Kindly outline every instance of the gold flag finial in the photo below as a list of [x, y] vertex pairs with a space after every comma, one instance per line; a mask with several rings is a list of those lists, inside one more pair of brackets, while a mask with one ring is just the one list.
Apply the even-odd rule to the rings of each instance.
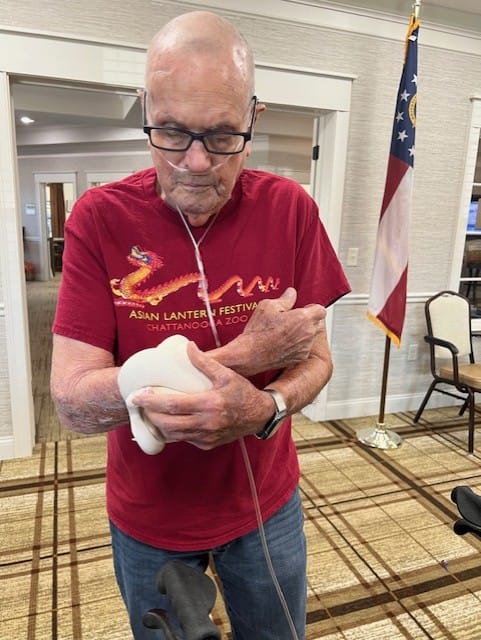
[[419, 14], [421, 6], [421, 0], [415, 0], [415, 1], [413, 4], [413, 9], [415, 20], [417, 21], [419, 17]]

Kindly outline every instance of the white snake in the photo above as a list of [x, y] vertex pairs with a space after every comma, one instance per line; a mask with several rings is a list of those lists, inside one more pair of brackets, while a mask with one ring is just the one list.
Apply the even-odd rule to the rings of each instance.
[[136, 353], [126, 360], [120, 370], [118, 377], [119, 389], [128, 409], [131, 429], [133, 438], [146, 454], [153, 455], [158, 453], [164, 448], [166, 441], [160, 432], [151, 422], [144, 413], [142, 408], [132, 403], [132, 397], [142, 389], [146, 387], [150, 388], [156, 393], [196, 393], [205, 391], [212, 387], [210, 380], [192, 364], [187, 354], [188, 339], [181, 335], [173, 335], [163, 341], [156, 347], [143, 350]]

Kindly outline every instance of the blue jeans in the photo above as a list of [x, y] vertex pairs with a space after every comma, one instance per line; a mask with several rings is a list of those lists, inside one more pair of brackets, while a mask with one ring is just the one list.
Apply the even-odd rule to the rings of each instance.
[[[160, 631], [143, 628], [142, 619], [145, 612], [152, 608], [166, 609], [179, 637], [183, 638], [174, 615], [165, 596], [160, 595], [156, 588], [156, 576], [161, 567], [170, 560], [179, 560], [191, 566], [205, 570], [211, 557], [222, 584], [223, 595], [232, 630], [234, 640], [293, 640], [293, 636], [266, 563], [258, 530], [252, 532], [220, 547], [198, 552], [177, 552], [161, 550], [137, 541], [123, 533], [111, 523], [112, 545], [116, 578], [128, 612], [135, 640], [161, 640], [163, 636]], [[306, 547], [303, 529], [303, 515], [299, 493], [297, 489], [290, 500], [265, 522], [264, 527], [270, 556], [299, 639], [304, 640], [306, 616]]]

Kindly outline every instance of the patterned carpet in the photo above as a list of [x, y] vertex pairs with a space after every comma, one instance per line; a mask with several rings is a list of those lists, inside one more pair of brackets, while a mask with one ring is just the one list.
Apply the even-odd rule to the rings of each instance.
[[[425, 639], [480, 639], [479, 623], [481, 584], [481, 541], [471, 535], [460, 538], [451, 531], [456, 512], [448, 497], [454, 485], [467, 484], [477, 491], [481, 490], [480, 458], [465, 455], [466, 427], [451, 409], [452, 419], [435, 411], [426, 414], [441, 421], [434, 432], [425, 424], [413, 429], [408, 415], [389, 416], [404, 442], [397, 450], [383, 451], [358, 444], [351, 420], [314, 424], [298, 415], [295, 428], [302, 468], [302, 486], [309, 554], [309, 596], [307, 638], [332, 640]], [[104, 510], [104, 469], [105, 441], [103, 435], [36, 445], [34, 457], [1, 463], [2, 520], [0, 530], [1, 579], [3, 587], [0, 638], [33, 640], [130, 638], [124, 611], [113, 579], [107, 522]], [[225, 638], [229, 637], [220, 602], [214, 614]]]
[[[404, 439], [400, 448], [384, 451], [364, 446], [357, 441], [356, 430], [375, 426], [375, 418], [330, 421], [316, 424], [301, 416], [295, 416], [295, 434], [302, 470], [301, 486], [306, 520], [309, 590], [307, 640], [481, 639], [481, 541], [470, 534], [458, 538], [451, 529], [458, 512], [449, 498], [452, 487], [465, 483], [481, 494], [481, 438], [474, 456], [467, 456], [467, 419], [458, 417], [455, 408], [440, 410], [427, 410], [419, 424], [413, 426], [411, 413], [388, 415], [385, 422]], [[50, 440], [40, 436], [33, 457], [0, 463], [1, 496], [0, 557], [2, 596], [0, 638], [7, 640], [95, 640], [131, 638], [124, 610], [113, 577], [108, 530], [104, 507], [105, 440], [102, 435], [69, 439]], [[226, 640], [230, 635], [219, 597], [213, 615]], [[35, 407], [42, 405], [39, 392]]]

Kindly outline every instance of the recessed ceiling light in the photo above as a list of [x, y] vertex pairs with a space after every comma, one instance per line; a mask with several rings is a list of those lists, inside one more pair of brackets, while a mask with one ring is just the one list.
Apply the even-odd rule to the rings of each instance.
[[27, 116], [22, 116], [20, 119], [21, 122], [26, 125], [31, 124], [35, 122], [36, 121]]

